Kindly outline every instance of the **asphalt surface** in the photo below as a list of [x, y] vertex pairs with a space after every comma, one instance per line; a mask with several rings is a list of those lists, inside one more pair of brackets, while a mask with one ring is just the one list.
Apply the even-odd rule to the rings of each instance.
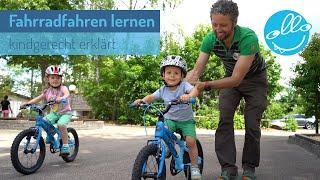
[[[131, 172], [134, 160], [140, 149], [146, 144], [146, 140], [152, 138], [153, 129], [149, 127], [148, 132], [149, 136], [146, 137], [144, 129], [140, 127], [132, 127], [108, 126], [103, 129], [95, 130], [84, 130], [78, 131], [80, 138], [80, 150], [78, 156], [74, 162], [66, 163], [56, 154], [51, 154], [47, 148], [46, 158], [41, 168], [35, 173], [31, 175], [23, 175], [15, 171], [11, 163], [10, 156], [10, 147], [14, 137], [20, 132], [15, 130], [0, 130], [0, 179], [17, 179], [22, 180], [27, 179], [40, 180], [61, 179], [65, 180], [80, 179], [92, 179], [123, 180], [131, 179]], [[288, 144], [288, 135], [295, 134], [276, 130], [266, 130], [262, 132], [261, 147], [261, 157], [260, 166], [256, 171], [257, 179], [266, 180], [305, 180], [303, 179], [313, 180], [320, 179], [320, 160], [317, 156], [294, 144]], [[205, 162], [203, 174], [203, 180], [216, 179], [220, 172], [220, 167], [214, 151], [214, 131], [202, 130], [198, 130], [198, 137], [202, 144], [204, 151], [204, 158]], [[243, 131], [236, 131], [237, 165], [241, 167], [241, 157], [244, 138]], [[172, 177], [168, 168], [167, 171], [167, 179], [185, 179], [183, 172]], [[304, 133], [308, 132], [313, 133], [313, 131], [302, 131], [299, 133]], [[240, 167], [239, 168], [239, 174], [243, 173]], [[169, 167], [169, 161], [167, 161], [167, 168]]]

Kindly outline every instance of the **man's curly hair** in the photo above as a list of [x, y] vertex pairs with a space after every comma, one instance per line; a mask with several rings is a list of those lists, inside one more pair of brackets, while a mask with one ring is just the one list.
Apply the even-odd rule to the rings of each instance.
[[213, 4], [211, 9], [210, 16], [210, 17], [214, 14], [219, 14], [226, 15], [230, 16], [232, 20], [235, 24], [237, 23], [237, 19], [239, 14], [237, 3], [236, 3], [231, 0], [219, 0]]

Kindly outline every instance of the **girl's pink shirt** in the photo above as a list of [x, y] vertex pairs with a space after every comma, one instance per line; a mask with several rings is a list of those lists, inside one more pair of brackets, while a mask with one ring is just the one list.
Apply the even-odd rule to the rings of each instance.
[[[43, 96], [44, 98], [47, 102], [53, 100], [54, 100], [58, 97], [63, 97], [64, 95], [63, 90], [66, 91], [68, 91], [67, 87], [62, 85], [58, 88], [53, 88], [51, 87], [47, 89], [43, 92]], [[52, 105], [50, 108], [51, 108], [51, 112], [56, 112], [63, 113], [69, 111], [71, 111], [71, 108], [69, 98], [68, 99], [67, 97], [66, 102], [61, 103]]]

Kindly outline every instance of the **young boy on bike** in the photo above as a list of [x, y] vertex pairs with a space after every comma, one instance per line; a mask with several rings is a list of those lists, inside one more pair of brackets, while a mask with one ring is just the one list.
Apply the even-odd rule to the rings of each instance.
[[[50, 113], [44, 118], [47, 119], [49, 123], [53, 124], [57, 123], [58, 127], [62, 134], [62, 141], [63, 145], [60, 154], [62, 156], [68, 156], [70, 153], [68, 142], [68, 138], [67, 125], [71, 119], [71, 108], [70, 104], [68, 100], [70, 94], [68, 88], [62, 84], [62, 77], [63, 73], [60, 66], [55, 65], [51, 65], [46, 69], [45, 74], [45, 81], [47, 85], [46, 89], [44, 90], [42, 94], [26, 103], [29, 104], [34, 104], [40, 102], [41, 100], [50, 101], [54, 100], [57, 104], [52, 105], [50, 108]], [[47, 136], [46, 143], [50, 143], [50, 139]]]
[[[186, 75], [187, 71], [187, 63], [182, 57], [178, 56], [170, 55], [165, 58], [161, 63], [160, 68], [160, 73], [164, 80], [164, 85], [157, 90], [152, 94], [148, 95], [142, 99], [137, 99], [134, 103], [138, 105], [143, 102], [144, 103], [150, 103], [156, 100], [161, 99], [167, 104], [172, 101], [181, 99], [183, 101], [188, 101], [190, 96], [197, 96], [197, 90], [192, 85], [187, 82], [183, 80]], [[171, 131], [176, 131], [177, 129], [181, 129], [184, 136], [186, 136], [186, 142], [189, 149], [189, 154], [191, 161], [191, 179], [201, 179], [201, 174], [197, 162], [198, 152], [196, 143], [196, 139], [195, 120], [194, 120], [192, 108], [190, 104], [180, 104], [176, 106], [172, 106], [168, 113], [164, 114], [165, 123]], [[187, 93], [189, 93], [192, 91], [192, 95]]]

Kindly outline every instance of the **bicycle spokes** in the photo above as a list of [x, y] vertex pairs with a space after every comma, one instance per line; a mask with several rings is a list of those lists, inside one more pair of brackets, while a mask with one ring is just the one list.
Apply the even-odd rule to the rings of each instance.
[[[39, 146], [36, 146], [36, 138], [32, 136], [28, 136], [23, 139], [22, 140], [19, 145], [18, 156], [19, 159], [21, 164], [26, 167], [30, 168], [36, 165], [38, 158], [39, 158], [40, 150]], [[37, 149], [32, 149], [35, 148]]]
[[153, 156], [149, 156], [147, 160], [144, 164], [142, 175], [143, 178], [157, 178], [157, 177], [159, 170], [158, 164], [159, 160], [154, 154]]

